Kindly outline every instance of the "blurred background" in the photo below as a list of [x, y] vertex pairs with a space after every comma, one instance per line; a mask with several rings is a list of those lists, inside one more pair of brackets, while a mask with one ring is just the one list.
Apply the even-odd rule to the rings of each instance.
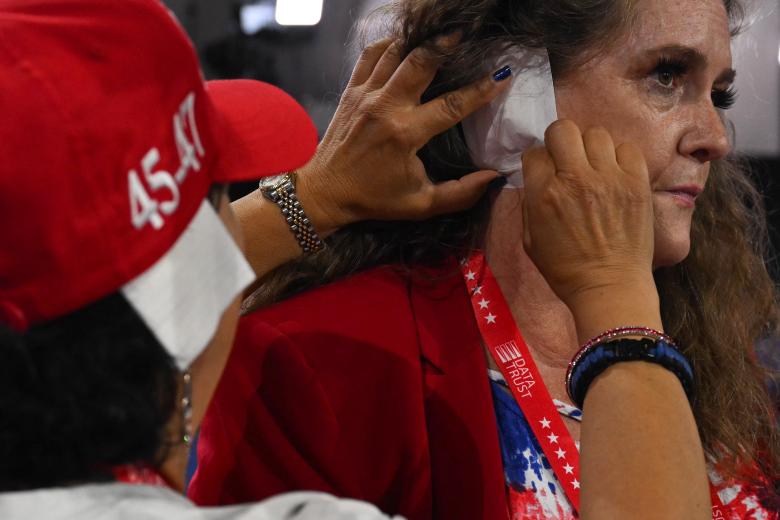
[[[307, 109], [322, 136], [338, 103], [339, 94], [348, 77], [359, 50], [355, 41], [355, 26], [385, 0], [165, 0], [194, 40], [209, 78], [249, 77], [270, 82], [290, 93]], [[747, 30], [734, 41], [734, 63], [738, 73], [737, 80], [738, 102], [728, 113], [735, 129], [737, 150], [749, 158], [754, 168], [756, 180], [765, 195], [771, 219], [773, 243], [780, 249], [780, 157], [780, 0], [756, 0]], [[774, 261], [772, 267], [776, 279], [780, 280], [780, 262]]]

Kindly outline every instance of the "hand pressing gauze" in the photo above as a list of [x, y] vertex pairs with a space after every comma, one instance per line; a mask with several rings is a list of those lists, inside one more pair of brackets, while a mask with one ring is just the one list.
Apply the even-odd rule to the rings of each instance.
[[508, 64], [512, 70], [511, 86], [493, 101], [464, 120], [462, 124], [466, 141], [472, 160], [478, 168], [495, 170], [507, 177], [507, 188], [518, 188], [523, 186], [521, 155], [525, 150], [544, 143], [544, 130], [557, 119], [554, 90], [548, 55], [545, 50], [531, 50], [512, 48], [493, 63], [493, 71]]

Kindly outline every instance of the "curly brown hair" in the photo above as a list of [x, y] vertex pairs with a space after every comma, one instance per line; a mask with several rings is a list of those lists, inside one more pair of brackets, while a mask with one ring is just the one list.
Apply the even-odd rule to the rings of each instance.
[[[706, 191], [697, 203], [692, 232], [691, 253], [683, 263], [655, 272], [666, 330], [681, 342], [693, 364], [697, 382], [697, 396], [693, 408], [705, 449], [724, 474], [743, 478], [758, 466], [763, 474], [774, 481], [780, 476], [780, 436], [775, 426], [772, 403], [765, 386], [769, 375], [755, 360], [754, 345], [760, 339], [774, 334], [778, 322], [775, 287], [764, 265], [768, 238], [762, 198], [751, 182], [747, 169], [734, 158], [713, 162]], [[630, 29], [635, 1], [617, 0], [400, 0], [381, 11], [389, 32], [402, 40], [407, 53], [421, 44], [444, 55], [444, 64], [422, 99], [429, 99], [482, 77], [486, 55], [497, 54], [510, 45], [547, 50], [556, 82]], [[245, 304], [245, 312], [377, 265], [389, 264], [410, 272], [415, 265], [435, 265], [448, 257], [465, 255], [482, 243], [489, 212], [489, 194], [469, 211], [420, 222], [364, 222], [347, 227], [329, 238], [330, 248], [281, 268], [267, 276]], [[475, 170], [459, 127], [435, 137], [419, 154], [431, 179], [438, 181], [456, 178]], [[737, 34], [744, 16], [744, 8], [738, 0], [723, 0], [732, 23], [732, 34]], [[459, 45], [446, 51], [433, 47], [432, 38], [456, 31], [462, 34]]]

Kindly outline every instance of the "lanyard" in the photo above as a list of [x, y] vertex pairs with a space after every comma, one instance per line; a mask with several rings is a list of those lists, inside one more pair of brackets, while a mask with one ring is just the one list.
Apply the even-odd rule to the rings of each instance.
[[[541, 377], [508, 305], [494, 276], [487, 263], [483, 253], [477, 251], [462, 264], [462, 270], [475, 316], [483, 339], [542, 449], [564, 491], [575, 511], [579, 511], [579, 453]], [[713, 520], [726, 519], [725, 507], [714, 486], [710, 483]]]
[[563, 422], [539, 373], [535, 363], [496, 281], [482, 253], [474, 253], [461, 268], [468, 289], [473, 309], [483, 340], [504, 377], [514, 398], [520, 407], [567, 497], [575, 510], [579, 511], [579, 455], [574, 441]]
[[719, 496], [715, 487], [710, 483], [710, 488], [712, 511], [712, 516], [713, 520], [727, 520], [727, 512], [723, 503]]

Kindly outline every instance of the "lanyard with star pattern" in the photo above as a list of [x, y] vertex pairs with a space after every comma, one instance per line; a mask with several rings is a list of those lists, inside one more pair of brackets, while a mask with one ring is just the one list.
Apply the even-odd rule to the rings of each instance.
[[575, 511], [579, 511], [579, 455], [574, 441], [563, 422], [541, 377], [521, 333], [514, 320], [508, 305], [482, 253], [475, 253], [463, 264], [462, 269], [474, 312], [483, 340], [503, 375], [514, 398], [520, 407], [558, 480]]

